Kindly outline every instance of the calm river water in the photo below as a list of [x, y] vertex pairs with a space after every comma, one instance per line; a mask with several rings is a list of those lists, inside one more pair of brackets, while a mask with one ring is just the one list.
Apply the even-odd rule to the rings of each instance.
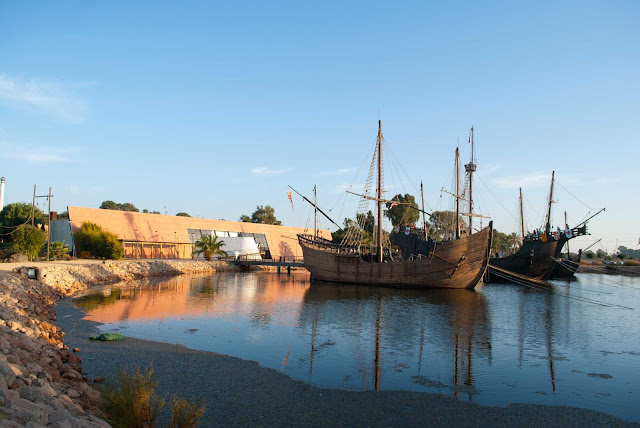
[[89, 319], [103, 323], [102, 331], [118, 331], [129, 336], [184, 345], [191, 348], [216, 352], [255, 361], [317, 386], [356, 390], [393, 389], [440, 393], [483, 404], [503, 405], [514, 402], [577, 406], [599, 410], [637, 422], [640, 418], [640, 278], [582, 274], [573, 283], [555, 282], [551, 293], [508, 284], [488, 284], [479, 290], [439, 290], [411, 291], [309, 282], [307, 273], [284, 275], [262, 273], [222, 273], [211, 276], [183, 276], [160, 280], [133, 281], [93, 290], [75, 301]]

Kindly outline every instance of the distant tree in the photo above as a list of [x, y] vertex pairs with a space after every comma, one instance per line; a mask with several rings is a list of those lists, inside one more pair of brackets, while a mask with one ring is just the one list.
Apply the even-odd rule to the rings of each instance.
[[58, 216], [57, 216], [59, 220], [67, 219], [68, 220], [69, 218], [68, 211], [64, 211], [64, 212], [58, 214]]
[[200, 254], [204, 253], [205, 260], [211, 261], [213, 255], [218, 255], [222, 257], [226, 257], [229, 255], [221, 248], [225, 245], [224, 241], [217, 241], [217, 237], [212, 235], [205, 235], [195, 242], [195, 254]]
[[[11, 235], [5, 235], [12, 232], [19, 226], [23, 224], [31, 224], [32, 205], [27, 203], [12, 203], [5, 206], [1, 212], [0, 210], [0, 233], [4, 234], [7, 241], [11, 242], [14, 237]], [[35, 224], [41, 223], [43, 214], [36, 206], [35, 209]]]
[[121, 203], [123, 204], [119, 204], [120, 210], [123, 211], [135, 212], [139, 212], [139, 209], [134, 206], [133, 204], [129, 203]]
[[508, 235], [507, 236], [507, 254], [512, 254], [516, 252], [519, 248], [519, 245], [520, 241], [516, 233], [514, 232], [513, 232]]
[[505, 252], [507, 247], [507, 235], [501, 232], [494, 228], [493, 232], [493, 236], [491, 250], [492, 254], [496, 254], [500, 252], [500, 251]]
[[247, 215], [244, 214], [240, 216], [239, 220], [240, 222], [244, 222], [251, 223], [251, 217], [250, 217]]
[[155, 210], [150, 212], [152, 213], [150, 214], [161, 214], [159, 211]]
[[492, 253], [496, 254], [502, 252], [506, 255], [512, 254], [518, 250], [520, 241], [518, 237], [515, 233], [506, 234], [494, 229], [491, 249]]
[[594, 259], [596, 255], [595, 254], [593, 251], [589, 250], [587, 250], [584, 255], [586, 259]]
[[145, 209], [142, 210], [142, 213], [149, 213], [149, 210], [145, 208]]
[[607, 255], [607, 253], [601, 249], [598, 249], [596, 253], [596, 258], [598, 259], [602, 259], [606, 257]]
[[176, 216], [189, 217], [191, 217], [188, 213], [184, 212], [180, 212], [176, 214]]
[[242, 222], [247, 222], [263, 224], [281, 225], [280, 221], [276, 219], [275, 214], [275, 209], [269, 206], [270, 205], [264, 206], [259, 205], [256, 209], [252, 214], [250, 218], [245, 215], [241, 215], [240, 220]]
[[401, 194], [397, 194], [390, 200], [399, 202], [401, 204], [393, 205], [395, 204], [387, 201], [386, 206], [387, 210], [385, 216], [390, 219], [392, 225], [396, 226], [408, 224], [411, 225], [415, 224], [420, 218], [420, 211], [418, 211], [418, 206], [413, 195], [405, 194], [404, 196]]
[[39, 254], [43, 247], [46, 237], [45, 233], [40, 229], [29, 224], [27, 224], [18, 228], [11, 234], [13, 238], [13, 245], [14, 249], [28, 256], [30, 260], [31, 260]]
[[617, 256], [620, 260], [623, 260], [627, 258], [627, 256], [626, 255], [622, 253], [618, 253]]
[[621, 253], [625, 255], [628, 259], [640, 259], [640, 249], [630, 249], [624, 246], [619, 246], [618, 249], [619, 253]]
[[132, 204], [127, 202], [128, 203], [117, 203], [110, 200], [106, 200], [100, 205], [100, 209], [105, 209], [125, 211], [132, 212], [139, 212], [139, 209]]
[[99, 208], [102, 209], [119, 210], [118, 204], [113, 201], [109, 200], [105, 201], [103, 201]]
[[[343, 228], [332, 233], [332, 240], [340, 244], [346, 237], [357, 242], [350, 242], [350, 244], [357, 244], [367, 246], [373, 242], [373, 234], [375, 223], [375, 217], [370, 209], [366, 214], [360, 213], [356, 215], [356, 220], [345, 218], [343, 222], [344, 226]], [[384, 230], [383, 233], [388, 234]]]
[[[455, 235], [455, 220], [456, 214], [452, 211], [434, 211], [430, 217], [431, 220], [429, 234], [438, 240], [447, 239]], [[460, 217], [459, 224], [461, 231], [467, 228], [467, 224], [464, 218]]]

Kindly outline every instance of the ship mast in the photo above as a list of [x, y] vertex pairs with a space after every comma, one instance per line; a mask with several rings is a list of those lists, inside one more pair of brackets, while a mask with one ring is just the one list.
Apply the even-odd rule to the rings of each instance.
[[427, 229], [427, 225], [425, 216], [424, 205], [423, 185], [422, 180], [421, 183], [420, 191], [421, 195], [421, 205], [423, 222], [424, 238], [426, 241], [428, 237]]
[[523, 206], [523, 202], [522, 191], [520, 187], [519, 189], [519, 194], [520, 192], [519, 198], [520, 212], [520, 216], [522, 239], [523, 244], [524, 242], [525, 235], [524, 230], [524, 221]]
[[[565, 210], [564, 212], [565, 228], [567, 229], [569, 228], [567, 220], [567, 213]], [[567, 254], [568, 258], [570, 257], [569, 242], [569, 240], [568, 239], [566, 243], [567, 247]]]
[[468, 175], [469, 189], [469, 230], [468, 234], [470, 235], [473, 233], [472, 224], [473, 214], [472, 181], [472, 175], [476, 170], [477, 165], [474, 162], [474, 131], [472, 126], [469, 141], [471, 145], [471, 158], [469, 163], [465, 165], [465, 170]]
[[455, 191], [456, 195], [456, 207], [455, 230], [455, 239], [460, 239], [460, 224], [459, 220], [460, 212], [459, 206], [460, 198], [460, 193], [459, 189], [460, 185], [459, 156], [459, 148], [456, 148], [455, 155], [455, 160], [456, 182], [456, 187]]
[[377, 139], [378, 160], [377, 171], [377, 219], [377, 250], [378, 248], [377, 260], [380, 264], [383, 260], [382, 237], [382, 175], [382, 139], [381, 120], [379, 120], [379, 129]]
[[550, 220], [551, 214], [551, 209], [553, 201], [553, 195], [554, 181], [555, 171], [553, 171], [552, 174], [552, 179], [551, 181], [549, 197], [547, 214], [545, 224], [545, 233], [548, 235], [550, 232], [551, 227], [550, 223], [551, 219]]
[[318, 222], [317, 213], [318, 213], [317, 208], [317, 187], [318, 186], [314, 185], [314, 233], [314, 239], [318, 238], [317, 237]]

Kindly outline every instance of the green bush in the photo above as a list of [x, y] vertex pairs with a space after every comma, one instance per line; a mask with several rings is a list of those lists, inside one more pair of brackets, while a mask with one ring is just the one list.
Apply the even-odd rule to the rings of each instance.
[[69, 248], [65, 243], [61, 242], [51, 242], [49, 250], [50, 259], [55, 260], [63, 258], [69, 255]]
[[44, 232], [38, 228], [30, 225], [25, 225], [18, 228], [11, 234], [13, 239], [13, 246], [15, 250], [28, 256], [31, 260], [39, 254], [43, 247], [46, 237]]
[[116, 235], [108, 231], [103, 230], [99, 225], [89, 222], [83, 222], [79, 231], [74, 232], [74, 238], [76, 245], [76, 249], [81, 256], [89, 253], [91, 257], [113, 259], [117, 260], [122, 258], [124, 254], [124, 250]]

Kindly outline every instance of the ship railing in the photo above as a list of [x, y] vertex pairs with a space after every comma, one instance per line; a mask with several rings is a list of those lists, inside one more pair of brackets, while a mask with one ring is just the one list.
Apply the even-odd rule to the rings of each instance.
[[304, 242], [306, 246], [322, 251], [334, 253], [347, 254], [356, 254], [360, 252], [359, 248], [354, 246], [346, 246], [318, 237], [317, 238], [312, 235], [306, 234], [298, 234], [299, 240]]
[[[579, 236], [588, 235], [586, 223], [584, 226], [571, 228], [571, 239]], [[537, 234], [529, 234], [525, 236], [524, 241], [541, 241], [541, 234], [539, 233]], [[549, 235], [548, 239], [554, 239], [555, 233], [558, 231], [551, 230], [550, 237]], [[560, 238], [566, 237], [565, 230], [561, 230]]]

